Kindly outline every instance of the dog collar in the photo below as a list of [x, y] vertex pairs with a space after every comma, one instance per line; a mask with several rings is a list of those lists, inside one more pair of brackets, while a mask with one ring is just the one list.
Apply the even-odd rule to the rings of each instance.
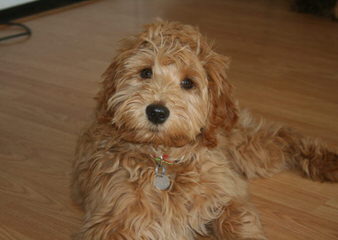
[[164, 154], [159, 157], [154, 157], [154, 162], [155, 160], [156, 164], [162, 165], [166, 164], [168, 165], [172, 165], [178, 162], [180, 160], [175, 159], [177, 160], [170, 159], [169, 156], [170, 155]]

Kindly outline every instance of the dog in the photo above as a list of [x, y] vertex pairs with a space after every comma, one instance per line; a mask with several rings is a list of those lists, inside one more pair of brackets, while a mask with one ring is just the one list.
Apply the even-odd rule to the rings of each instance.
[[204, 36], [194, 27], [175, 22], [158, 21], [146, 26], [143, 32], [123, 41], [116, 57], [103, 75], [102, 89], [98, 93], [95, 117], [78, 141], [73, 169], [73, 179], [72, 184], [74, 199], [84, 208], [85, 214], [82, 226], [75, 238], [85, 240], [174, 240], [213, 239], [266, 239], [258, 216], [253, 206], [249, 203], [246, 180], [255, 177], [268, 177], [287, 169], [296, 169], [305, 176], [314, 180], [336, 182], [338, 178], [338, 158], [336, 149], [331, 150], [318, 140], [305, 137], [286, 126], [255, 119], [248, 112], [240, 109], [233, 96], [233, 88], [226, 77], [230, 59], [215, 52]]

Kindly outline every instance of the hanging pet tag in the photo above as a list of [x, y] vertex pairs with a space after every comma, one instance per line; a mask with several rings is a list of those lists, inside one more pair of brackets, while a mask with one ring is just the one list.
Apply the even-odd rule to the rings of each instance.
[[[155, 169], [155, 176], [154, 181], [153, 183], [155, 187], [159, 190], [166, 190], [170, 187], [171, 183], [171, 182], [169, 178], [166, 174], [166, 170], [165, 166], [161, 166], [157, 165]], [[162, 170], [162, 172], [160, 174], [159, 171], [160, 167]]]
[[154, 186], [159, 190], [167, 190], [170, 186], [170, 180], [168, 176], [164, 175], [156, 175], [154, 179]]

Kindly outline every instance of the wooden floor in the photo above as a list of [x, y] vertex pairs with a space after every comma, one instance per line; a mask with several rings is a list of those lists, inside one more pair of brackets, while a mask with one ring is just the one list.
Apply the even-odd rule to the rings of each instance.
[[[72, 205], [69, 195], [69, 176], [75, 143], [79, 131], [89, 118], [94, 105], [93, 97], [97, 90], [100, 77], [112, 58], [119, 38], [138, 32], [143, 24], [150, 22], [157, 17], [199, 25], [201, 30], [216, 42], [219, 52], [232, 57], [232, 67], [229, 73], [230, 78], [237, 87], [237, 96], [242, 106], [250, 108], [253, 112], [297, 128], [305, 134], [320, 137], [332, 145], [338, 145], [338, 23], [308, 15], [301, 15], [287, 11], [289, 6], [281, 1], [253, 0], [230, 1], [222, 0], [165, 0], [113, 1], [105, 0], [73, 9], [26, 21], [33, 31], [32, 39], [14, 44], [0, 42], [0, 239], [37, 240], [59, 240], [69, 239], [79, 225], [82, 213]], [[295, 173], [287, 172], [270, 179], [255, 179], [250, 185], [253, 201], [259, 210], [268, 238], [274, 240], [338, 240], [338, 184], [318, 183], [302, 178]]]

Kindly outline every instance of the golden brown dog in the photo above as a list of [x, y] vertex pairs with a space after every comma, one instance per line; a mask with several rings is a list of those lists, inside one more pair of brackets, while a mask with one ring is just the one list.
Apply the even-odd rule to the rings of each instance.
[[265, 239], [257, 214], [247, 200], [246, 178], [260, 176], [267, 177], [288, 168], [298, 169], [311, 179], [323, 181], [338, 181], [338, 153], [329, 150], [318, 141], [300, 135], [285, 127], [253, 120], [247, 112], [240, 111], [232, 96], [232, 88], [225, 75], [229, 64], [228, 58], [216, 53], [196, 28], [178, 23], [161, 21], [147, 26], [144, 32], [126, 40], [104, 75], [103, 87], [99, 94], [95, 118], [89, 127], [80, 138], [74, 163], [73, 186], [75, 198], [85, 208], [85, 219], [76, 239], [107, 240], [180, 240], [203, 239]]

